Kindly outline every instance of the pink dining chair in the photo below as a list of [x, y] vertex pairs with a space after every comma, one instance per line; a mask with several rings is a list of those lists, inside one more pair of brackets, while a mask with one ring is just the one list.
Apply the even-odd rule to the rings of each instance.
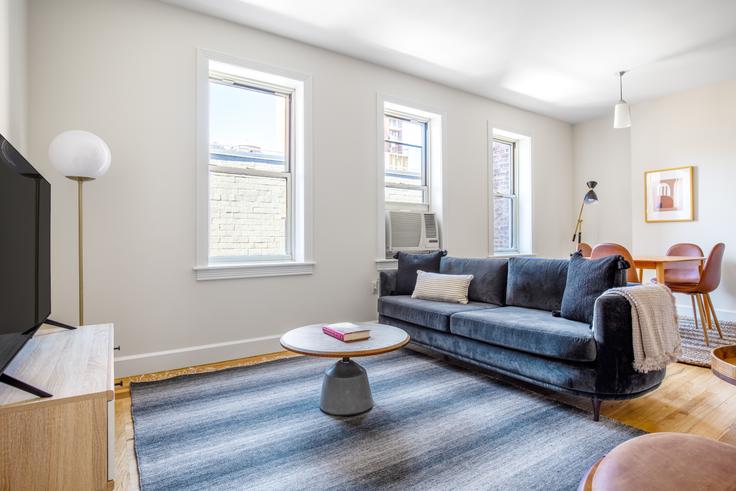
[[[718, 243], [712, 249], [707, 259], [702, 273], [699, 277], [697, 283], [672, 283], [668, 285], [673, 292], [686, 294], [690, 295], [695, 319], [695, 324], [697, 329], [697, 311], [700, 313], [700, 320], [704, 334], [705, 343], [709, 346], [709, 341], [707, 328], [712, 329], [713, 321], [720, 337], [723, 338], [721, 329], [710, 295], [720, 284], [722, 262], [726, 244]], [[696, 312], [696, 300], [698, 307]]]
[[[665, 284], [668, 285], [676, 283], [698, 283], [700, 280], [700, 268], [695, 262], [689, 263], [672, 263], [665, 271]], [[678, 243], [670, 247], [665, 254], [668, 256], [683, 256], [704, 257], [703, 251], [698, 245], [690, 243]]]
[[592, 247], [588, 244], [583, 242], [579, 244], [577, 250], [582, 253], [583, 257], [585, 257], [590, 258], [591, 256], [592, 251]]
[[635, 267], [635, 263], [631, 254], [626, 247], [619, 244], [611, 243], [603, 243], [595, 246], [592, 250], [591, 259], [595, 259], [615, 255], [621, 255], [631, 265], [627, 271], [627, 281], [630, 283], [640, 283], [641, 281]]

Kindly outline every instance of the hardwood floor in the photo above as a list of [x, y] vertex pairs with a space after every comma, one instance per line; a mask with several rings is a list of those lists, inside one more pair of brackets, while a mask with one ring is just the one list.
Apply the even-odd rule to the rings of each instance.
[[[725, 382], [712, 375], [709, 369], [677, 363], [669, 366], [666, 377], [661, 387], [653, 392], [640, 398], [626, 401], [604, 401], [601, 413], [608, 417], [649, 432], [669, 431], [697, 434], [736, 445], [736, 387]], [[141, 381], [156, 380], [188, 373], [198, 373], [232, 367], [249, 365], [295, 355], [284, 352], [207, 365], [145, 375], [123, 379], [124, 386], [116, 391], [116, 469], [115, 490], [139, 490], [138, 476], [133, 439], [133, 429], [130, 409], [131, 403], [128, 387], [130, 381]], [[590, 401], [556, 394], [548, 395], [561, 401], [590, 411]]]

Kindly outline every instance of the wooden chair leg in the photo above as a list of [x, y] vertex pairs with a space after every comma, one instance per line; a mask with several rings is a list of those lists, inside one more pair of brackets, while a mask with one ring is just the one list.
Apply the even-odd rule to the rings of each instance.
[[707, 301], [707, 300], [704, 295], [705, 294], [700, 294], [701, 301], [702, 301], [705, 313], [705, 319], [706, 317], [707, 325], [709, 330], [713, 330], [713, 324], [709, 307]]
[[692, 294], [690, 294], [691, 301], [692, 305], [694, 321], [695, 328], [698, 329], [698, 321], [697, 310], [695, 300], [695, 296]]
[[711, 299], [709, 293], [704, 294], [707, 304], [709, 308], [718, 333], [720, 338], [723, 339], [723, 337], [719, 321], [718, 321], [716, 313]]
[[639, 279], [642, 284], [644, 284], [644, 280], [643, 269], [639, 269], [638, 272]]
[[700, 322], [703, 330], [705, 342], [708, 347], [709, 345], [709, 339], [706, 325], [704, 308], [703, 305], [702, 300], [698, 294], [693, 294], [696, 299], [698, 304], [698, 308], [700, 315]]

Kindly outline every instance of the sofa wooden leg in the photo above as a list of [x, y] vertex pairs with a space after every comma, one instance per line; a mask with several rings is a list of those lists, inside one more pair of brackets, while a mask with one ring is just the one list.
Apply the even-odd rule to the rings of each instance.
[[597, 422], [600, 418], [600, 414], [601, 402], [603, 402], [599, 399], [594, 397], [593, 399], [592, 397], [593, 413], [593, 420]]

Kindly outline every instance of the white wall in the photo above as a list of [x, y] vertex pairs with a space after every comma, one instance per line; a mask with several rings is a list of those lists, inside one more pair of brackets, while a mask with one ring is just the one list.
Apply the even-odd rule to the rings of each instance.
[[573, 129], [573, 145], [574, 165], [572, 198], [576, 213], [578, 212], [584, 195], [587, 191], [586, 182], [591, 180], [599, 182], [595, 190], [599, 198], [599, 203], [585, 206], [583, 218], [583, 241], [593, 245], [605, 242], [621, 243], [627, 247], [632, 247], [631, 222], [631, 203], [632, 191], [630, 185], [631, 180], [629, 130], [615, 130], [612, 126], [612, 118], [607, 117], [575, 125]]
[[[574, 218], [570, 198], [572, 175], [572, 128], [567, 124], [324, 50], [152, 1], [38, 1], [29, 7], [29, 130], [30, 158], [53, 183], [53, 311], [56, 319], [73, 323], [76, 316], [76, 255], [75, 185], [52, 171], [45, 156], [49, 141], [60, 131], [73, 128], [92, 130], [108, 142], [114, 159], [108, 175], [86, 186], [86, 320], [91, 323], [114, 321], [123, 359], [117, 366], [119, 375], [236, 357], [277, 349], [278, 335], [295, 326], [323, 321], [375, 319], [376, 306], [370, 283], [377, 277], [375, 261], [376, 199], [376, 102], [378, 92], [437, 109], [446, 114], [444, 237], [451, 255], [484, 257], [489, 251], [487, 125], [533, 136], [533, 170], [534, 253], [546, 256], [566, 255]], [[195, 48], [205, 48], [313, 75], [315, 273], [310, 276], [196, 282], [192, 269], [195, 258]], [[159, 357], [147, 354], [170, 350], [176, 351]], [[214, 344], [209, 349], [189, 349]]]
[[[736, 207], [736, 193], [732, 190], [736, 179], [736, 81], [729, 81], [638, 104], [632, 110], [631, 159], [632, 215], [632, 232], [634, 249], [643, 254], [662, 254], [674, 242], [693, 242], [699, 244], [707, 254], [715, 243], [723, 241], [726, 245], [721, 286], [712, 296], [715, 308], [730, 318], [736, 317], [736, 228], [734, 224], [734, 211]], [[695, 165], [695, 221], [670, 223], [644, 223], [643, 171], [681, 165]], [[689, 299], [682, 297], [677, 302], [689, 307]]]
[[[629, 162], [620, 162], [622, 176], [629, 176], [628, 181], [615, 177], [615, 193], [625, 197], [630, 192], [630, 199], [600, 201], [598, 211], [609, 217], [607, 221], [585, 222], [590, 235], [608, 241], [616, 237], [627, 237], [622, 228], [624, 210], [628, 209], [631, 243], [634, 254], [649, 255], [664, 254], [669, 246], [678, 242], [693, 242], [699, 244], [707, 254], [716, 242], [725, 242], [726, 246], [721, 286], [712, 296], [716, 308], [724, 319], [736, 319], [736, 230], [733, 217], [736, 199], [733, 189], [736, 176], [736, 81], [727, 81], [637, 104], [632, 107], [632, 125], [631, 130], [613, 130], [607, 120], [589, 122], [575, 126], [575, 173], [581, 175], [597, 173], [596, 157], [602, 161], [609, 155], [623, 156], [629, 150]], [[644, 218], [644, 171], [682, 165], [695, 165], [695, 221], [671, 223], [645, 223]], [[688, 297], [678, 296], [681, 312], [692, 315]], [[616, 224], [616, 235], [607, 229], [612, 222]], [[612, 132], [621, 132], [620, 138], [611, 136]], [[630, 145], [625, 134], [630, 131]]]
[[26, 4], [25, 0], [3, 0], [0, 4], [0, 133], [8, 139], [19, 151], [24, 151], [26, 142]]

